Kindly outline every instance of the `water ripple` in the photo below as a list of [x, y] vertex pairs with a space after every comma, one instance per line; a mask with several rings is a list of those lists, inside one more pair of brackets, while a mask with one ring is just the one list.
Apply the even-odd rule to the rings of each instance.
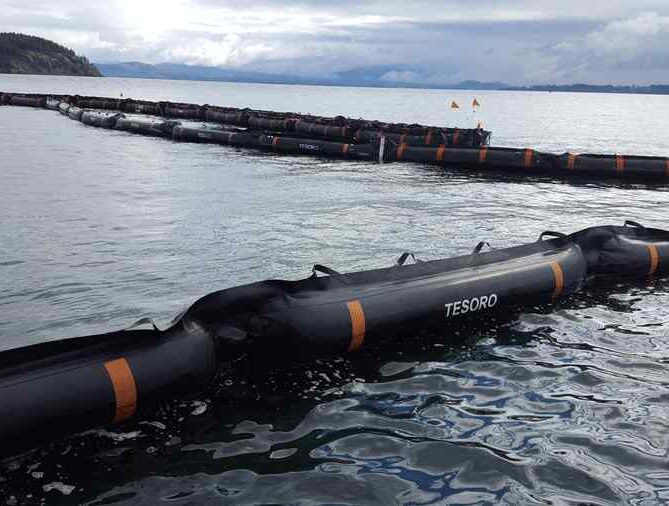
[[[669, 281], [597, 284], [550, 307], [539, 307], [425, 335], [409, 335], [369, 347], [354, 357], [336, 358], [276, 371], [259, 371], [247, 363], [232, 364], [209, 391], [192, 400], [169, 402], [124, 427], [83, 433], [0, 465], [0, 495], [17, 503], [78, 504], [399, 504], [488, 503], [519, 504], [655, 504], [669, 501], [669, 348]], [[231, 147], [182, 144], [83, 127], [54, 113], [1, 107], [0, 145], [13, 147], [3, 151], [3, 184], [0, 188], [0, 309], [0, 349], [62, 337], [108, 331], [150, 316], [161, 326], [203, 293], [269, 277], [304, 277], [315, 262], [347, 270], [389, 266], [403, 250], [425, 259], [465, 254], [482, 238], [499, 247], [535, 240], [543, 228], [566, 231], [629, 219], [666, 229], [669, 194], [666, 188], [621, 182], [567, 181], [535, 176], [499, 175], [404, 164], [379, 164], [270, 155]], [[647, 97], [631, 106], [624, 95], [482, 93], [497, 143], [557, 150], [619, 151], [666, 155], [668, 130], [658, 127], [647, 137], [647, 122], [663, 126], [667, 97]], [[451, 91], [342, 89], [130, 80], [2, 76], [6, 86], [39, 91], [116, 95], [120, 89], [138, 98], [220, 103], [222, 92], [231, 105], [287, 110], [291, 99], [312, 112], [438, 123]]]

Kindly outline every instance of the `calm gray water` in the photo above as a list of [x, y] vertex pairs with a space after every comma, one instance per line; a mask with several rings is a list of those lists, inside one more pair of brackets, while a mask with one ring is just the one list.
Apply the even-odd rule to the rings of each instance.
[[[275, 372], [254, 381], [231, 371], [213, 389], [194, 401], [168, 403], [148, 417], [121, 429], [83, 434], [0, 466], [0, 497], [18, 504], [155, 504], [163, 501], [176, 504], [352, 504], [533, 503], [654, 504], [669, 500], [669, 281], [654, 280], [590, 289], [550, 307], [434, 336], [412, 336], [357, 355]], [[213, 290], [270, 277], [304, 278], [316, 262], [344, 271], [390, 265], [403, 250], [427, 259], [465, 254], [483, 238], [498, 248], [533, 240], [545, 229], [571, 232], [590, 225], [617, 224], [628, 218], [659, 228], [669, 228], [669, 193], [666, 188], [475, 175], [414, 164], [375, 164], [281, 156], [221, 146], [183, 144], [87, 127], [53, 112], [7, 107], [0, 108], [0, 217], [0, 350], [52, 339], [124, 328], [146, 315], [163, 325], [197, 298]], [[194, 102], [469, 127], [481, 120], [493, 131], [493, 144], [561, 151], [668, 155], [669, 149], [669, 97], [652, 96], [403, 90], [0, 75], [1, 91], [72, 93]], [[475, 94], [484, 107], [474, 115], [466, 109]], [[452, 99], [464, 106], [457, 114], [447, 108]]]

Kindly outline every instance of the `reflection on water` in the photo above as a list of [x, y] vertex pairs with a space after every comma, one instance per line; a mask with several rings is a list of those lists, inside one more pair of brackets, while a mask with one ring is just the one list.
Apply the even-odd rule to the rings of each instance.
[[[410, 504], [502, 502], [514, 504], [564, 502], [653, 504], [669, 500], [668, 371], [669, 281], [651, 280], [641, 283], [596, 285], [551, 307], [540, 307], [430, 334], [411, 335], [369, 347], [357, 355], [266, 372], [242, 362], [227, 367], [211, 390], [194, 399], [170, 402], [123, 428], [91, 431], [3, 464], [0, 470], [0, 496], [15, 504], [155, 504], [162, 501], [178, 504], [260, 504], [265, 503]], [[534, 240], [544, 228], [570, 232], [586, 226], [633, 220], [666, 229], [669, 195], [664, 188], [494, 176], [400, 164], [373, 164], [271, 155], [225, 147], [183, 144], [84, 127], [53, 112], [0, 108], [3, 183], [0, 187], [0, 347], [4, 349], [39, 341], [124, 327], [143, 316], [153, 316], [161, 325], [202, 294], [231, 285], [277, 276], [304, 277], [313, 263], [325, 263], [343, 271], [389, 265], [399, 253], [408, 249], [424, 259], [466, 254], [482, 238], [499, 247]], [[455, 91], [377, 90], [0, 76], [0, 89], [113, 94], [118, 86], [129, 96], [298, 110], [440, 124], [437, 109]], [[495, 142], [562, 150], [565, 138], [577, 147], [610, 149], [643, 154], [665, 154], [669, 139], [649, 139], [640, 126], [636, 97], [476, 92], [490, 112]], [[650, 125], [665, 121], [658, 107], [642, 118]], [[558, 111], [579, 117], [576, 126]], [[525, 100], [534, 107], [516, 109]], [[648, 98], [663, 105], [666, 97]]]

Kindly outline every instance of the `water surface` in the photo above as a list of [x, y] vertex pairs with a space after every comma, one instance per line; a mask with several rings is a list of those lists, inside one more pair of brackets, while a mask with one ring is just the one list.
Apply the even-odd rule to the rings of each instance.
[[[0, 495], [21, 504], [47, 500], [47, 504], [266, 503], [317, 504], [550, 503], [654, 503], [669, 500], [668, 428], [669, 339], [669, 281], [650, 280], [591, 288], [548, 308], [537, 308], [465, 329], [448, 328], [438, 335], [405, 336], [381, 348], [251, 378], [239, 370], [226, 371], [216, 386], [196, 399], [166, 404], [147, 417], [119, 429], [92, 432], [63, 441], [0, 467]], [[0, 113], [3, 184], [0, 193], [0, 349], [122, 328], [147, 315], [163, 325], [197, 298], [213, 290], [270, 277], [304, 278], [316, 262], [344, 271], [387, 266], [406, 249], [427, 260], [467, 253], [481, 239], [502, 247], [534, 240], [543, 229], [571, 232], [590, 225], [620, 224], [625, 218], [666, 229], [669, 194], [664, 187], [485, 175], [412, 164], [378, 164], [276, 155], [222, 146], [184, 144], [87, 127], [49, 111], [2, 107]], [[126, 96], [468, 127], [482, 119], [496, 144], [560, 151], [667, 155], [669, 97], [653, 96], [344, 88], [2, 75], [0, 90]], [[483, 105], [478, 113], [448, 111], [451, 99], [467, 105], [475, 95]]]

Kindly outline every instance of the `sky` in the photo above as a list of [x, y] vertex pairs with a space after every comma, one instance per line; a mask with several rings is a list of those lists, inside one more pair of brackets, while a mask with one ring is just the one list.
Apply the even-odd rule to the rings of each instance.
[[351, 69], [377, 67], [379, 80], [419, 83], [455, 83], [463, 80], [500, 81], [516, 85], [583, 82], [595, 84], [636, 84], [669, 83], [669, 0], [432, 0], [428, 1], [364, 0], [228, 0], [0, 0], [0, 30], [26, 33], [52, 39], [99, 63], [128, 61], [180, 63], [232, 67], [248, 70], [328, 79]]

